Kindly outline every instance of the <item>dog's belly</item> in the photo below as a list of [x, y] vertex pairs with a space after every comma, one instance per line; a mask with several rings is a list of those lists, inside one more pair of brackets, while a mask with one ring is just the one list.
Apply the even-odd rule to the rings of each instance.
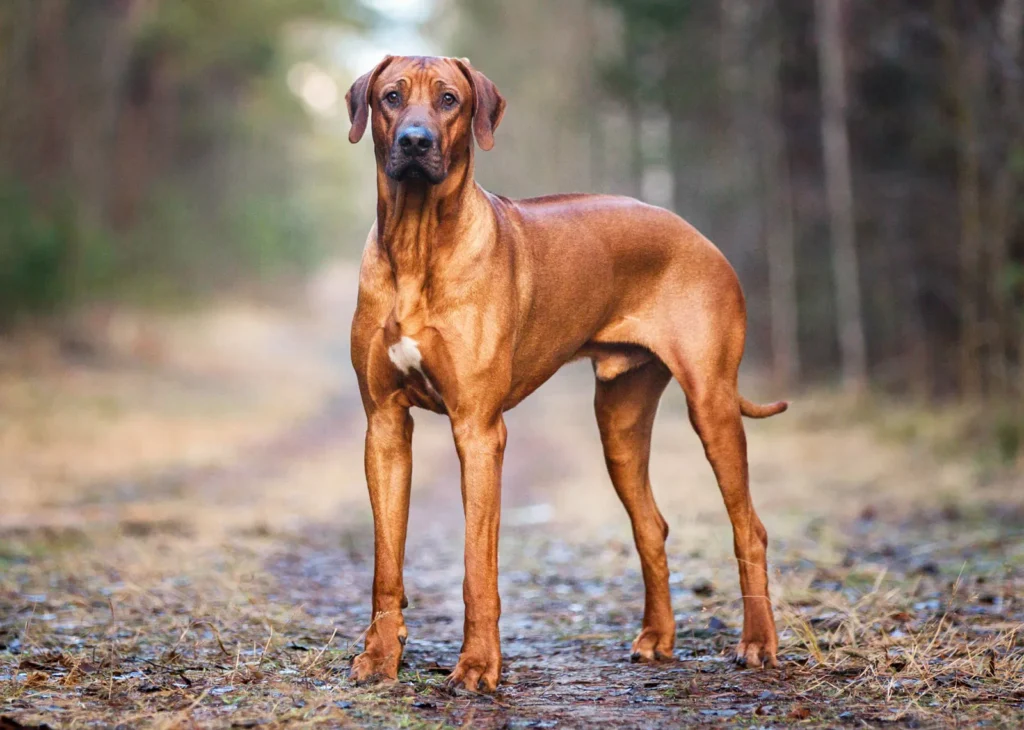
[[[593, 331], [597, 327], [591, 322], [581, 323], [578, 318], [575, 324], [579, 327], [574, 331], [567, 331], [569, 323], [560, 331], [556, 328], [547, 327], [542, 331], [547, 335], [520, 346], [514, 354], [511, 386], [503, 404], [504, 411], [514, 407], [541, 386], [566, 364], [579, 359], [594, 355], [588, 349]], [[565, 338], [559, 341], [558, 334]]]

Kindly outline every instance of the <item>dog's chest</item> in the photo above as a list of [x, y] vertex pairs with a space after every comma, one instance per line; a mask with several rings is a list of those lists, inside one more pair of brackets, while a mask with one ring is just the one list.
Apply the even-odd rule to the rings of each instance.
[[[387, 354], [390, 362], [400, 375], [403, 387], [412, 400], [423, 407], [437, 406], [444, 409], [444, 401], [439, 391], [430, 378], [429, 369], [425, 363], [420, 341], [413, 337], [402, 335], [387, 347]], [[423, 402], [425, 397], [429, 402]]]
[[391, 362], [403, 375], [407, 375], [414, 370], [425, 376], [422, 366], [423, 359], [418, 340], [408, 336], [400, 336], [399, 340], [388, 348], [388, 355]]

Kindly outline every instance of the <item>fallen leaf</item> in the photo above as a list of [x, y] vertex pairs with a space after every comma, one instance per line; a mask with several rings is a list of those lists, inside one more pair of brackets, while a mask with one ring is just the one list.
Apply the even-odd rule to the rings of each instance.
[[787, 715], [787, 719], [796, 720], [801, 720], [806, 719], [811, 716], [811, 711], [806, 707], [802, 705], [795, 705]]

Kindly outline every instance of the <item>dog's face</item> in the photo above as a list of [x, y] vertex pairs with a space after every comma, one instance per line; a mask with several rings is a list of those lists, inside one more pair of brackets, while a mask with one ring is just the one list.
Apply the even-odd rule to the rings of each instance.
[[390, 179], [398, 181], [421, 179], [435, 186], [444, 181], [452, 164], [469, 155], [474, 134], [481, 149], [490, 150], [493, 146], [493, 135], [504, 113], [505, 101], [491, 81], [470, 66], [468, 60], [437, 57], [394, 57], [388, 56], [370, 72], [357, 79], [345, 97], [352, 125], [349, 138], [352, 143], [358, 142], [364, 134], [372, 110], [372, 133], [378, 161]]

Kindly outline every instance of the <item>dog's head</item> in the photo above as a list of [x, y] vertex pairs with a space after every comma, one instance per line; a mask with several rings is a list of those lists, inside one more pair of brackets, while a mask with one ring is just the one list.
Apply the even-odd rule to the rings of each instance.
[[447, 177], [451, 165], [469, 155], [474, 134], [481, 148], [489, 151], [494, 145], [493, 135], [504, 113], [505, 101], [493, 83], [469, 64], [468, 60], [438, 57], [397, 57], [387, 56], [372, 70], [355, 81], [346, 96], [351, 123], [349, 138], [354, 144], [362, 138], [372, 112], [372, 134], [379, 163], [393, 180], [424, 179], [435, 186]]

